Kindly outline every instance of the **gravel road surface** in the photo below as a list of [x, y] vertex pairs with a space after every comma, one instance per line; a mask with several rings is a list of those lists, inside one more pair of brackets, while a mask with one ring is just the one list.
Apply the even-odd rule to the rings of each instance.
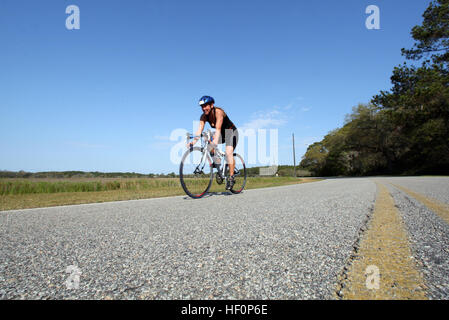
[[448, 283], [449, 225], [418, 202], [408, 197], [389, 183], [399, 184], [449, 204], [449, 178], [414, 177], [410, 178], [362, 178], [330, 179], [318, 182], [273, 188], [248, 190], [238, 195], [223, 193], [210, 195], [196, 201], [183, 196], [175, 197], [0, 212], [0, 299], [337, 299], [338, 279], [344, 271], [370, 217], [376, 198], [376, 180], [387, 185], [403, 215], [411, 238], [411, 246], [422, 264], [429, 289], [428, 298], [449, 299]]
[[[391, 193], [395, 200], [396, 204], [403, 215], [404, 221], [411, 240], [411, 247], [414, 255], [420, 263], [428, 288], [428, 297], [431, 299], [449, 299], [449, 225], [440, 217], [414, 198], [398, 189], [390, 186]], [[440, 177], [416, 178], [405, 177], [401, 178], [388, 179], [388, 182], [405, 187], [413, 191], [444, 203], [449, 204], [449, 179]]]

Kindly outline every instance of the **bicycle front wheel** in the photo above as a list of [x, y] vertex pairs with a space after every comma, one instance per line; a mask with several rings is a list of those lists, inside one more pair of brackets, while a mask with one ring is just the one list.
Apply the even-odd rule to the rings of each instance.
[[235, 194], [242, 192], [246, 184], [247, 176], [246, 167], [243, 158], [238, 154], [234, 153], [235, 166], [234, 173], [235, 183], [233, 187], [230, 191]]
[[186, 194], [195, 199], [203, 197], [209, 191], [213, 178], [213, 173], [212, 162], [206, 151], [204, 159], [203, 158], [204, 153], [201, 148], [195, 147], [186, 151], [186, 152], [183, 156], [180, 166], [180, 179], [181, 185]]

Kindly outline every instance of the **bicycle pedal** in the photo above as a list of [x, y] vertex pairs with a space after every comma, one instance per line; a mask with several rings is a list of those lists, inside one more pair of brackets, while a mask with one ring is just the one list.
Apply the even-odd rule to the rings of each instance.
[[224, 179], [217, 173], [216, 174], [216, 180], [219, 185], [223, 184]]

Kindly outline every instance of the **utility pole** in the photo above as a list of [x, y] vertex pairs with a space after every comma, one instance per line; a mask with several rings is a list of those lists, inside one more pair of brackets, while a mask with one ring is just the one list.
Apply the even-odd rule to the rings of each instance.
[[294, 177], [296, 177], [296, 167], [295, 152], [295, 146], [294, 137], [294, 133], [292, 134], [293, 140], [293, 152], [294, 168]]

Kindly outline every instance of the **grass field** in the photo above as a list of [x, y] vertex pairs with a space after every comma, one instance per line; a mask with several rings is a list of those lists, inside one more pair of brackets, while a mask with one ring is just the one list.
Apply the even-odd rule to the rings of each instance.
[[[0, 180], [0, 210], [8, 210], [76, 204], [126, 200], [185, 195], [178, 178], [116, 179], [106, 178], [100, 179], [90, 178], [68, 179], [11, 179], [5, 178]], [[249, 177], [245, 189], [251, 189], [286, 185], [318, 181], [318, 179], [308, 178], [278, 177]], [[216, 184], [215, 179], [209, 192], [225, 192], [225, 186]]]

